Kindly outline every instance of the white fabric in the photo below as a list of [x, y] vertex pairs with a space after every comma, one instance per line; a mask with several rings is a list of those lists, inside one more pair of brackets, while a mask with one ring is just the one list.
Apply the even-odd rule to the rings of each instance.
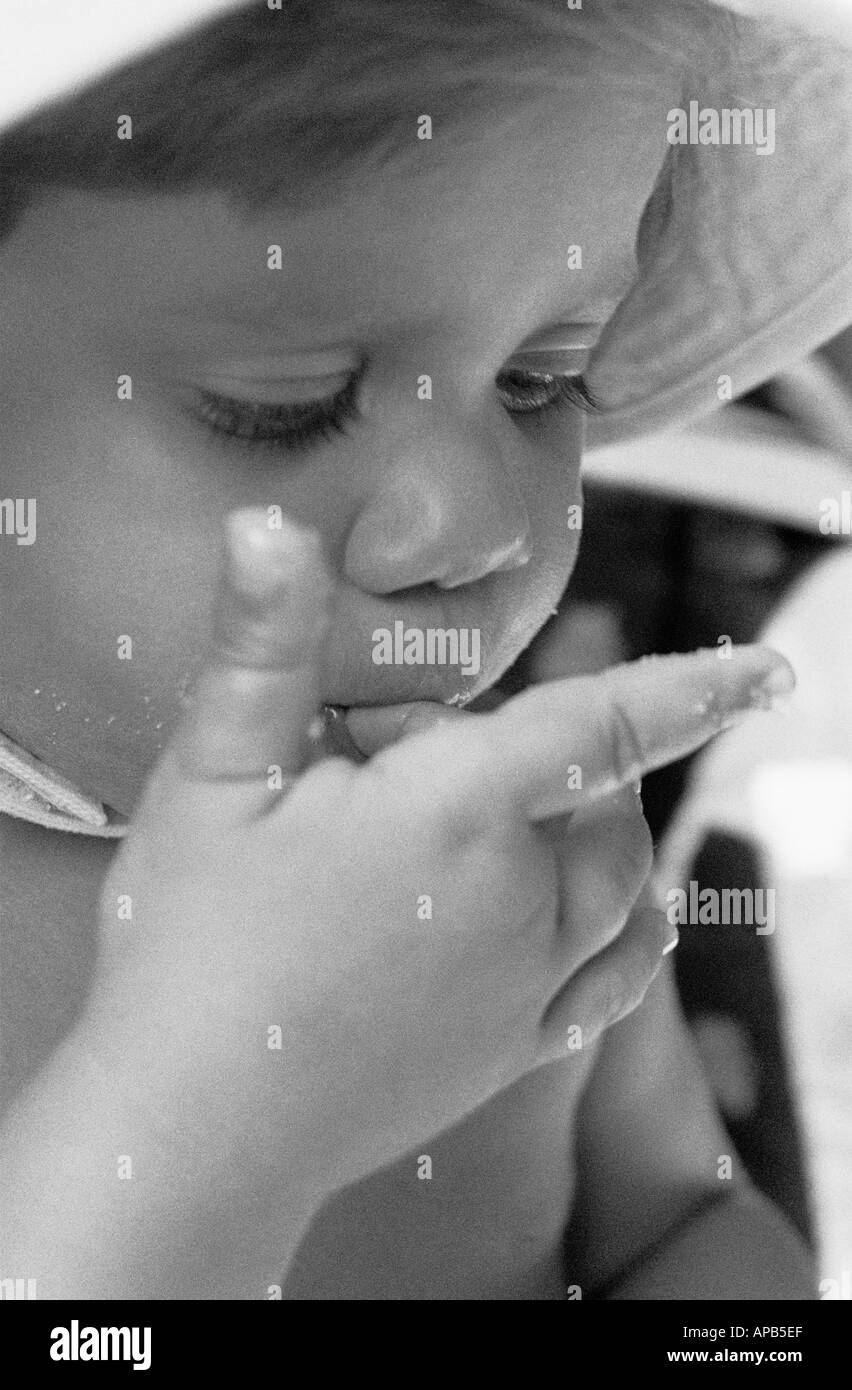
[[682, 430], [642, 436], [636, 440], [586, 452], [583, 462], [583, 480], [608, 488], [668, 498], [674, 501], [734, 511], [813, 534], [820, 534], [821, 500], [840, 499], [845, 491], [852, 491], [852, 457], [848, 446], [844, 455], [807, 444], [795, 428], [763, 412], [740, 407], [721, 411]]
[[852, 906], [852, 549], [844, 548], [807, 573], [772, 619], [760, 638], [790, 659], [800, 682], [783, 713], [759, 714], [710, 745], [697, 761], [686, 793], [659, 850], [655, 878], [662, 903], [669, 888], [686, 884], [697, 849], [709, 831], [735, 834], [759, 846], [765, 884], [776, 896], [773, 956], [784, 996], [788, 1059], [794, 1074], [807, 1138], [821, 1249], [821, 1294], [828, 1299], [848, 1298], [848, 1272], [852, 1266], [852, 1201], [848, 1178], [852, 1153], [852, 1069], [849, 1065], [849, 1040], [852, 1027], [852, 954], [849, 950]]
[[736, 398], [852, 323], [852, 50], [784, 28], [749, 25], [726, 69], [696, 75], [694, 96], [703, 107], [773, 109], [776, 113], [775, 152], [762, 155], [752, 146], [673, 145], [657, 194], [649, 204], [639, 238], [639, 275], [605, 328], [585, 376], [604, 413], [589, 420], [589, 445], [605, 446], [689, 422], [714, 410], [727, 387]]
[[103, 805], [78, 790], [66, 779], [4, 735], [0, 734], [0, 812], [51, 828], [110, 838], [119, 838], [126, 833], [127, 823], [109, 816]]

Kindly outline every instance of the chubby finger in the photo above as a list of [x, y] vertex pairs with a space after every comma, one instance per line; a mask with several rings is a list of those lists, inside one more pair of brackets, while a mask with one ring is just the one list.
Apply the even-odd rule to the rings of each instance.
[[553, 848], [556, 859], [560, 900], [559, 929], [554, 946], [565, 978], [612, 942], [623, 928], [650, 876], [653, 863], [653, 840], [636, 792], [631, 787], [589, 808], [593, 813], [578, 821], [562, 816], [543, 822], [539, 829]]
[[284, 784], [302, 771], [308, 760], [311, 722], [319, 706], [321, 646], [328, 626], [333, 588], [317, 534], [285, 519], [281, 529], [270, 529], [263, 508], [236, 510], [227, 517], [228, 537], [214, 612], [211, 643], [205, 662], [192, 688], [189, 706], [158, 767], [162, 791], [168, 789], [173, 815], [179, 802], [189, 814], [207, 814], [218, 825], [253, 819], [278, 800], [277, 769]]
[[369, 757], [396, 743], [422, 732], [482, 713], [484, 704], [491, 710], [499, 708], [509, 697], [496, 685], [481, 693], [475, 701], [476, 709], [445, 704], [435, 701], [415, 701], [383, 706], [352, 706], [346, 713], [346, 726], [348, 733], [365, 756]]
[[[428, 775], [429, 758], [440, 750], [447, 797], [460, 817], [468, 816], [473, 824], [499, 816], [538, 820], [576, 809], [591, 799], [606, 796], [639, 781], [646, 773], [693, 752], [713, 736], [756, 709], [771, 707], [773, 699], [792, 690], [796, 680], [786, 659], [766, 647], [733, 647], [727, 660], [715, 649], [687, 655], [647, 658], [593, 676], [553, 681], [531, 688], [506, 702], [500, 709], [439, 731], [442, 748], [432, 750], [421, 740], [419, 776]], [[466, 730], [476, 730], [476, 739], [467, 739]]]
[[461, 719], [471, 718], [469, 712], [434, 701], [418, 701], [385, 706], [354, 706], [346, 713], [346, 727], [349, 734], [363, 754], [371, 756], [418, 733], [425, 732]]
[[638, 1007], [661, 967], [665, 954], [677, 944], [677, 929], [670, 925], [664, 913], [643, 896], [620, 936], [581, 968], [549, 1003], [540, 1024], [540, 1061], [556, 1060], [590, 1045], [608, 1028]]

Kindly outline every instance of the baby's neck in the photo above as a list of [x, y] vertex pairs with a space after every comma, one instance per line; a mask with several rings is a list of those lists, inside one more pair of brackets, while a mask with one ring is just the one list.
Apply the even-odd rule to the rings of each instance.
[[103, 881], [118, 842], [53, 830], [0, 813], [0, 921], [2, 928], [4, 1066], [3, 1099], [8, 1101], [47, 1058], [80, 1017], [91, 988], [97, 954], [99, 898]]
[[50, 875], [54, 866], [73, 864], [78, 865], [107, 866], [120, 841], [59, 830], [49, 829], [38, 824], [5, 814], [0, 814], [0, 868], [4, 876], [11, 871], [11, 864], [17, 860], [28, 861], [34, 856], [39, 862], [42, 873]]
[[57, 952], [56, 959], [63, 958], [69, 935], [80, 933], [93, 942], [97, 921], [100, 888], [113, 856], [120, 842], [45, 828], [37, 824], [0, 814], [0, 916], [13, 915], [16, 936], [25, 935], [33, 951]]

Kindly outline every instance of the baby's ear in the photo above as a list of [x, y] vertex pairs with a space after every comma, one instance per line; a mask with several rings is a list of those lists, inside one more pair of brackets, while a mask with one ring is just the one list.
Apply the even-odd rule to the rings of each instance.
[[[665, 165], [644, 213], [637, 241], [637, 278], [602, 334], [585, 377], [603, 412], [589, 420], [588, 447], [619, 442], [641, 433], [682, 425], [752, 388], [840, 331], [852, 320], [852, 190], [849, 113], [852, 106], [852, 53], [833, 43], [763, 22], [737, 21], [728, 57], [685, 85], [682, 113], [660, 111], [661, 142], [669, 141]], [[697, 142], [702, 128], [706, 139], [718, 131], [718, 144]]]

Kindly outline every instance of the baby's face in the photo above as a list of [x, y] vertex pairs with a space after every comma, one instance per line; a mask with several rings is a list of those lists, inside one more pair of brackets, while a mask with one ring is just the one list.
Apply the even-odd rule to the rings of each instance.
[[[26, 547], [0, 535], [0, 727], [91, 793], [127, 814], [181, 711], [180, 694], [205, 652], [227, 511], [241, 506], [273, 507], [319, 530], [339, 582], [338, 607], [325, 658], [323, 699], [345, 705], [476, 696], [496, 680], [541, 627], [564, 589], [576, 555], [582, 421], [579, 411], [525, 385], [512, 360], [550, 329], [607, 322], [634, 272], [633, 250], [639, 218], [665, 155], [664, 127], [656, 112], [627, 111], [602, 83], [592, 110], [562, 95], [478, 135], [472, 148], [456, 152], [440, 121], [418, 152], [423, 174], [365, 186], [330, 209], [248, 215], [218, 196], [124, 198], [58, 191], [32, 208], [0, 251], [0, 445], [3, 497], [37, 499], [36, 543]], [[374, 663], [376, 629], [410, 628], [479, 632], [479, 672], [464, 675], [458, 666]], [[269, 246], [282, 247], [282, 269], [269, 268]], [[566, 373], [583, 365], [575, 354], [564, 359]]]

